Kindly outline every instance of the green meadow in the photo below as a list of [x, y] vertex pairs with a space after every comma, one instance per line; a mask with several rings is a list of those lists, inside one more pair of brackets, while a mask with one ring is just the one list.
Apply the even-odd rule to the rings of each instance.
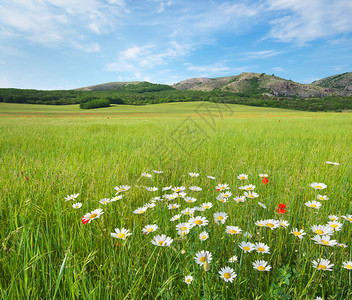
[[[81, 110], [78, 105], [56, 106], [0, 103], [0, 299], [317, 299], [352, 299], [351, 270], [345, 267], [352, 259], [352, 219], [341, 217], [352, 215], [352, 113], [319, 113], [203, 102], [158, 104], [142, 106], [114, 105], [108, 108]], [[330, 215], [335, 215], [342, 226], [330, 236], [338, 245], [316, 244], [311, 226], [328, 224]], [[206, 226], [194, 226], [187, 234], [179, 235], [175, 225], [188, 222], [192, 217], [181, 213], [184, 209], [196, 207], [209, 202], [214, 205], [208, 210], [194, 212], [194, 217], [201, 216], [209, 220]], [[180, 197], [170, 201], [162, 196], [174, 192], [162, 188], [185, 186], [187, 195], [198, 199], [190, 204]], [[239, 247], [242, 241], [267, 244], [271, 253], [246, 252]], [[238, 203], [232, 198], [245, 195], [238, 187], [254, 183], [258, 197]], [[288, 227], [271, 228], [255, 225], [256, 220], [287, 220]], [[202, 250], [209, 251], [212, 255], [208, 270], [195, 261], [196, 254]], [[229, 184], [232, 195], [225, 203], [218, 200], [217, 184]], [[128, 185], [131, 189], [119, 193], [123, 199], [104, 204], [100, 200], [115, 197], [115, 186]], [[156, 246], [150, 241], [161, 233], [174, 240], [167, 246]], [[102, 209], [103, 214], [84, 225], [81, 217], [97, 209]], [[314, 267], [313, 262], [325, 258], [333, 264], [332, 271]], [[229, 266], [237, 276], [231, 281], [225, 281], [219, 270]], [[268, 271], [260, 271], [252, 266], [256, 260], [265, 260], [272, 268]], [[111, 236], [115, 228], [128, 230], [132, 234], [121, 239]], [[228, 217], [223, 225], [213, 220], [216, 212], [225, 212]], [[226, 226], [239, 226], [243, 233], [233, 235], [226, 233]], [[152, 203], [153, 197], [161, 197], [141, 215], [132, 211]], [[142, 228], [153, 223], [159, 227], [155, 232], [143, 235]], [[327, 188], [320, 191], [309, 186], [314, 182], [327, 184]], [[296, 228], [307, 233], [301, 239], [290, 232]], [[321, 208], [308, 207], [305, 203], [316, 200], [321, 203]], [[276, 211], [280, 203], [285, 204], [287, 212], [280, 214]], [[198, 235], [205, 230], [210, 237], [202, 242]], [[258, 174], [267, 174], [268, 183], [264, 184]], [[79, 194], [75, 200], [66, 201], [65, 196]], [[317, 200], [317, 194], [327, 195], [329, 200]], [[242, 181], [237, 178], [239, 174], [248, 174], [248, 179]], [[190, 284], [184, 283], [187, 275], [194, 277]], [[191, 191], [190, 186], [200, 186], [202, 191]], [[169, 221], [176, 214], [181, 214], [179, 221]], [[156, 192], [147, 191], [144, 187], [158, 187]], [[71, 206], [78, 201], [83, 206], [76, 209]], [[179, 204], [177, 209], [169, 209], [169, 204]], [[237, 261], [230, 263], [228, 259], [237, 255]], [[190, 172], [200, 173], [198, 177], [191, 178]], [[140, 176], [144, 172], [151, 174], [151, 178]], [[152, 170], [162, 170], [163, 174], [155, 174]], [[336, 167], [326, 161], [339, 162]]]

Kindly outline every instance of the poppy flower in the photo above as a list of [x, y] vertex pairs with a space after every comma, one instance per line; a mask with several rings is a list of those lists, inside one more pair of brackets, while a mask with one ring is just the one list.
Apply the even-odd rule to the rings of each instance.
[[262, 182], [262, 183], [266, 185], [268, 182], [269, 181], [267, 177], [263, 177]]
[[277, 211], [278, 213], [283, 214], [288, 211], [282, 208], [278, 208]]
[[284, 203], [280, 203], [279, 206], [279, 208], [284, 209], [286, 208], [286, 205]]

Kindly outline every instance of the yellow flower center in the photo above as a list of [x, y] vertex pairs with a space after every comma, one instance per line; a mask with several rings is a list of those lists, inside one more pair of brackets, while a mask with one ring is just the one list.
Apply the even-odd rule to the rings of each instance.
[[312, 204], [310, 204], [310, 207], [316, 208], [317, 206], [318, 205]]
[[338, 220], [335, 218], [329, 218], [333, 221]]
[[229, 233], [234, 234], [238, 233], [237, 232], [236, 230], [230, 230]]
[[228, 194], [224, 194], [223, 197], [229, 197], [229, 195]]
[[295, 235], [298, 236], [302, 235], [301, 234], [301, 232], [297, 231], [296, 231], [292, 233]]
[[151, 232], [154, 231], [154, 228], [149, 228], [148, 227], [147, 232]]
[[224, 187], [220, 187], [220, 190], [224, 190], [226, 188]]
[[328, 268], [324, 265], [318, 265], [318, 269], [321, 269], [324, 270]]
[[227, 280], [228, 279], [231, 277], [231, 274], [229, 273], [225, 273], [224, 276]]
[[92, 214], [91, 214], [89, 218], [92, 219], [98, 216], [98, 214], [94, 213]]
[[329, 245], [329, 242], [325, 240], [322, 240], [322, 243], [325, 245]]
[[184, 231], [188, 228], [184, 226], [179, 229], [183, 231]]
[[247, 196], [250, 198], [254, 198], [254, 195], [250, 194]]
[[199, 225], [203, 224], [203, 221], [199, 220], [197, 220], [196, 219], [195, 224]]
[[263, 252], [265, 251], [265, 249], [261, 247], [260, 248], [259, 246], [258, 251]]
[[200, 237], [204, 240], [207, 238], [206, 235], [202, 235], [204, 236]]
[[324, 200], [324, 197], [320, 197], [317, 199], [321, 200]]
[[224, 199], [219, 199], [220, 202], [224, 202]]
[[124, 191], [126, 189], [124, 188], [120, 188], [120, 191]]
[[319, 186], [315, 186], [316, 189], [322, 189], [322, 187], [318, 185]]
[[266, 226], [272, 228], [275, 226], [273, 223], [267, 223]]
[[332, 229], [333, 228], [337, 228], [339, 226], [336, 224], [331, 224]]
[[262, 227], [266, 225], [263, 224], [262, 223], [258, 224], [258, 226]]
[[206, 261], [206, 257], [204, 256], [199, 259], [201, 263], [202, 261], [204, 263]]
[[352, 265], [346, 265], [346, 269], [352, 269]]
[[190, 283], [191, 281], [191, 279], [187, 279], [187, 283]]
[[124, 239], [125, 235], [124, 233], [121, 233], [117, 234], [117, 237], [122, 239], [123, 237]]
[[253, 188], [252, 187], [248, 187], [247, 190], [253, 190]]
[[191, 213], [188, 211], [184, 213], [186, 214], [184, 215], [187, 215]]
[[164, 241], [159, 241], [159, 245], [162, 246], [164, 245]]
[[209, 206], [207, 205], [202, 208], [206, 209], [209, 209]]
[[138, 211], [139, 214], [143, 214], [144, 212], [144, 210], [142, 210]]
[[263, 266], [259, 266], [256, 268], [260, 271], [265, 271], [265, 267]]
[[223, 220], [223, 217], [222, 216], [218, 216], [217, 219], [219, 220]]
[[324, 232], [322, 230], [318, 229], [315, 231], [317, 234], [323, 234]]
[[250, 249], [248, 246], [244, 246], [243, 249], [247, 251], [251, 250]]
[[245, 179], [245, 177], [243, 176], [241, 176], [240, 179]]

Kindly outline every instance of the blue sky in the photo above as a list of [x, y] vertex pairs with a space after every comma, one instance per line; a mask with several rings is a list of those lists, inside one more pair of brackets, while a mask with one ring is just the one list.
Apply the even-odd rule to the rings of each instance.
[[1, 0], [0, 5], [0, 87], [47, 89], [68, 89], [114, 81], [145, 81], [170, 84], [194, 77], [218, 77], [236, 75], [242, 72], [254, 72], [272, 74], [303, 83], [308, 83], [327, 76], [352, 71], [352, 0], [264, 0], [260, 1], [220, 0], [36, 0]]

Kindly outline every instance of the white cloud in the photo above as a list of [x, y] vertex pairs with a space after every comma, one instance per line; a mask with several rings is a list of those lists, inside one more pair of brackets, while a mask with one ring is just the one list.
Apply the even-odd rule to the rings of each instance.
[[246, 57], [243, 59], [263, 59], [278, 55], [284, 53], [281, 51], [279, 51], [271, 49], [272, 50], [267, 50], [251, 52], [246, 52], [242, 54]]
[[267, 0], [267, 10], [281, 14], [283, 16], [275, 17], [271, 23], [272, 27], [270, 33], [270, 37], [285, 42], [293, 42], [299, 45], [303, 45], [311, 41], [322, 38], [330, 38], [341, 34], [350, 33], [352, 29], [351, 14], [352, 16], [352, 2], [348, 0]]

